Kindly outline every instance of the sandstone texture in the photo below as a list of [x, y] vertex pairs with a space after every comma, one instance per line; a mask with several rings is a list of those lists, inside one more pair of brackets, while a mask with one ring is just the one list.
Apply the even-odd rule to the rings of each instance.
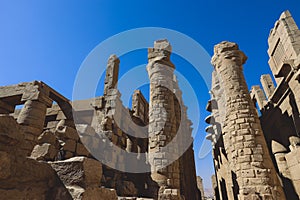
[[268, 40], [269, 47], [268, 52], [270, 58], [269, 64], [277, 86], [275, 86], [270, 75], [266, 74], [261, 76], [260, 80], [263, 89], [258, 85], [252, 86], [249, 93], [243, 73], [243, 65], [247, 59], [244, 53], [240, 51], [237, 44], [230, 42], [222, 42], [215, 46], [212, 61], [214, 68], [211, 92], [211, 99], [208, 103], [207, 109], [212, 114], [206, 118], [206, 122], [210, 124], [206, 129], [208, 139], [212, 141], [214, 162], [216, 173], [213, 179], [214, 199], [299, 199], [299, 175], [295, 173], [300, 170], [299, 159], [299, 138], [300, 132], [299, 110], [300, 106], [299, 97], [299, 74], [300, 32], [289, 11], [284, 11], [270, 33]]
[[[108, 57], [104, 86], [103, 95], [90, 99], [71, 101], [41, 81], [35, 81], [0, 87], [0, 199], [77, 200], [205, 200], [202, 178], [196, 176], [192, 131], [192, 123], [187, 114], [187, 108], [184, 104], [178, 81], [174, 73], [176, 66], [171, 62], [172, 47], [167, 39], [154, 41], [154, 48], [149, 48], [147, 70], [150, 82], [149, 103], [139, 89], [133, 92], [131, 109], [123, 105], [118, 87], [120, 60], [115, 54]], [[204, 121], [209, 124], [206, 129], [206, 138], [211, 141], [215, 173], [212, 178], [214, 200], [292, 200], [300, 198], [300, 105], [300, 31], [288, 10], [281, 14], [271, 31], [268, 40], [269, 65], [275, 80], [268, 73], [261, 76], [261, 85], [254, 85], [249, 92], [242, 69], [248, 58], [236, 43], [225, 41], [215, 45], [211, 62], [213, 66], [211, 96], [206, 108], [211, 113]]]
[[[196, 184], [196, 179], [191, 122], [187, 117], [186, 108], [183, 104], [181, 91], [178, 86], [177, 80], [172, 71], [176, 67], [170, 62], [171, 46], [167, 40], [163, 40], [154, 42], [154, 48], [149, 49], [149, 69], [154, 67], [169, 79], [167, 81], [157, 73], [149, 80], [156, 82], [162, 80], [171, 85], [171, 91], [159, 85], [156, 89], [151, 86], [151, 93], [150, 106], [140, 90], [134, 91], [132, 98], [132, 110], [123, 106], [117, 86], [120, 60], [116, 55], [111, 55], [108, 59], [103, 96], [72, 102], [44, 83], [37, 81], [8, 86], [0, 87], [0, 143], [0, 191], [4, 199], [69, 199], [82, 200], [103, 199], [107, 200], [122, 199], [199, 199], [201, 195]], [[153, 123], [156, 112], [161, 113], [164, 109], [168, 110], [166, 128], [163, 127], [162, 115]], [[157, 150], [173, 140], [178, 131], [181, 133], [179, 138], [173, 141], [174, 145], [162, 151]], [[158, 128], [162, 128], [162, 132], [156, 140], [151, 136], [148, 140], [148, 135]], [[151, 107], [156, 96], [160, 108]], [[172, 68], [167, 74], [163, 71], [168, 69], [169, 64]], [[179, 147], [183, 148], [181, 154], [177, 152]], [[17, 105], [23, 105], [19, 109], [15, 109]]]

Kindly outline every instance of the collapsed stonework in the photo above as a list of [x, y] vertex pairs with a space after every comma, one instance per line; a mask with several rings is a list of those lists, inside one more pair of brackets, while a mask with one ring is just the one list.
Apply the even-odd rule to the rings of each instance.
[[[117, 88], [120, 59], [115, 55], [109, 56], [106, 73], [103, 96], [72, 102], [44, 83], [37, 81], [9, 86], [0, 87], [0, 199], [120, 199], [198, 200], [204, 198], [204, 191], [201, 177], [196, 178], [191, 123], [187, 116], [187, 108], [183, 103], [181, 91], [174, 73], [175, 67], [170, 58], [172, 48], [167, 40], [159, 40], [154, 43], [154, 48], [149, 48], [147, 69], [150, 81], [150, 93], [149, 104], [139, 89], [133, 92], [131, 109], [124, 107], [121, 100], [121, 94]], [[270, 75], [261, 75], [262, 90], [259, 86], [253, 86], [249, 92], [243, 73], [243, 65], [248, 59], [235, 43], [223, 42], [215, 46], [212, 61], [213, 69], [212, 78], [211, 99], [206, 106], [211, 115], [204, 120], [210, 125], [206, 128], [207, 138], [212, 141], [215, 173], [212, 177], [213, 188], [215, 199], [239, 199], [243, 200], [270, 199], [299, 199], [300, 195], [300, 95], [300, 32], [290, 13], [285, 11], [270, 32], [268, 43], [269, 64], [277, 85], [276, 88]]]
[[[171, 46], [167, 40], [155, 41], [154, 47], [148, 50], [149, 63], [147, 68], [150, 80], [150, 106], [140, 90], [136, 90], [132, 97], [132, 110], [123, 106], [117, 86], [120, 60], [113, 54], [108, 60], [103, 96], [72, 102], [44, 83], [37, 81], [9, 86], [0, 87], [0, 184], [1, 198], [8, 199], [108, 199], [159, 199], [163, 200], [180, 199], [197, 200], [201, 198], [201, 194], [197, 187], [192, 136], [191, 122], [188, 118], [176, 77], [173, 73], [175, 66], [170, 62]], [[178, 149], [183, 149], [182, 155], [178, 153]], [[24, 107], [16, 109], [17, 104]], [[168, 146], [174, 139], [173, 146]], [[182, 133], [176, 137], [177, 132]]]
[[[261, 82], [263, 90], [258, 86], [253, 86], [249, 92], [242, 70], [247, 57], [239, 49], [237, 44], [229, 42], [223, 42], [215, 46], [215, 52], [212, 62], [214, 69], [212, 79], [211, 98], [206, 109], [212, 113], [206, 118], [206, 122], [210, 124], [206, 130], [208, 132], [207, 139], [212, 140], [215, 171], [214, 183], [215, 199], [299, 199], [300, 195], [299, 173], [300, 169], [300, 122], [299, 118], [300, 98], [300, 78], [300, 32], [289, 11], [284, 11], [271, 31], [268, 40], [269, 46], [268, 53], [270, 58], [269, 64], [277, 85], [275, 86], [270, 75], [261, 75]], [[254, 108], [257, 102], [258, 109]]]

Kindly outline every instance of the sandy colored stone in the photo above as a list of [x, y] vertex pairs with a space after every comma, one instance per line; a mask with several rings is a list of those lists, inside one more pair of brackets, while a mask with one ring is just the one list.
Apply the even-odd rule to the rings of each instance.
[[74, 157], [69, 159], [62, 161], [51, 162], [50, 164], [55, 171], [56, 171], [58, 175], [65, 185], [69, 186], [73, 186], [73, 185], [85, 188], [87, 187], [94, 186], [100, 186], [100, 181], [102, 177], [102, 164], [98, 161], [90, 158], [82, 157]]
[[54, 160], [57, 156], [58, 154], [58, 150], [54, 145], [47, 143], [43, 143], [45, 144], [37, 145], [35, 146], [32, 152], [30, 157], [33, 159], [39, 160], [50, 161]]

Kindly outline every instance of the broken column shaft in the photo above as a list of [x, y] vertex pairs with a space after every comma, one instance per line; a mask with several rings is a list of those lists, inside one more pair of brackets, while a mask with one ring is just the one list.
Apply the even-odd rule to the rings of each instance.
[[[160, 41], [156, 41], [154, 47], [148, 49], [148, 58], [149, 62], [147, 68], [150, 80], [150, 94], [149, 117], [149, 158], [152, 173], [151, 176], [154, 181], [158, 183], [159, 189], [158, 199], [171, 199], [168, 197], [172, 196], [172, 200], [176, 198], [180, 199], [180, 182], [179, 161], [175, 159], [177, 148], [166, 148], [166, 146], [175, 136], [177, 131], [176, 128], [176, 122], [173, 93], [173, 76], [174, 66], [170, 60], [171, 46], [165, 39]], [[169, 161], [174, 159], [175, 161], [169, 165]]]
[[244, 78], [242, 66], [245, 62], [247, 58], [244, 53], [240, 51], [237, 44], [229, 42], [223, 42], [215, 46], [212, 62], [221, 80], [226, 101], [225, 106], [226, 111], [224, 124], [222, 128], [225, 149], [229, 160], [232, 172], [236, 174], [236, 182], [239, 189], [238, 199], [286, 199], [277, 177], [276, 172], [271, 160], [256, 111], [254, 104], [251, 100], [247, 85]]

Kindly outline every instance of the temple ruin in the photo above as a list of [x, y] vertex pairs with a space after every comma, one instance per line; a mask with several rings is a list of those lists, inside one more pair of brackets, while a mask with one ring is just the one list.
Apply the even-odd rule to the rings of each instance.
[[[117, 88], [120, 61], [115, 55], [109, 56], [106, 73], [103, 96], [71, 102], [56, 91], [44, 83], [37, 81], [10, 86], [0, 87], [1, 138], [0, 155], [1, 170], [0, 177], [0, 186], [1, 196], [5, 199], [66, 199], [181, 199], [200, 200], [201, 194], [197, 187], [192, 136], [191, 122], [188, 118], [176, 77], [173, 72], [176, 67], [170, 62], [171, 46], [167, 40], [155, 41], [154, 48], [149, 48], [148, 53], [149, 63], [147, 67], [150, 80], [150, 106], [140, 90], [136, 90], [132, 97], [132, 110], [124, 107], [120, 98], [121, 94]], [[180, 148], [184, 150], [182, 155], [177, 152]], [[173, 147], [169, 145], [174, 138]], [[179, 136], [175, 139], [177, 131]], [[18, 105], [24, 105], [21, 109]]]
[[[118, 87], [120, 60], [115, 54], [108, 58], [104, 83], [103, 95], [89, 99], [71, 101], [42, 81], [35, 81], [0, 87], [0, 199], [85, 200], [97, 199], [104, 200], [205, 200], [203, 180], [196, 176], [192, 131], [192, 123], [187, 114], [187, 109], [183, 101], [177, 78], [174, 74], [175, 67], [170, 58], [172, 48], [168, 40], [156, 40], [153, 48], [148, 48], [148, 64], [146, 68], [150, 82], [149, 103], [140, 90], [135, 90], [132, 96], [132, 105], [130, 109], [123, 105]], [[268, 73], [260, 77], [262, 87], [256, 84], [249, 91], [243, 72], [243, 66], [248, 58], [236, 43], [224, 41], [214, 46], [214, 54], [211, 61], [213, 67], [211, 97], [206, 108], [211, 113], [205, 120], [208, 125], [206, 138], [211, 141], [215, 174], [211, 177], [215, 200], [294, 200], [300, 197], [300, 34], [299, 30], [289, 11], [284, 11], [270, 33], [268, 40], [269, 65], [276, 84]]]
[[299, 69], [300, 65], [300, 32], [289, 11], [284, 11], [270, 33], [268, 40], [269, 47], [268, 51], [270, 68], [277, 84], [275, 87], [270, 74], [262, 75], [260, 79], [263, 89], [258, 85], [252, 87], [249, 93], [243, 73], [243, 65], [247, 59], [244, 53], [240, 51], [237, 44], [229, 42], [223, 42], [215, 46], [212, 62], [214, 69], [212, 78], [211, 99], [208, 103], [207, 109], [212, 114], [205, 119], [209, 125], [206, 129], [207, 139], [212, 140], [215, 171], [214, 182], [215, 199], [299, 199], [300, 195], [299, 175], [300, 167], [300, 123], [299, 119], [300, 97]]

